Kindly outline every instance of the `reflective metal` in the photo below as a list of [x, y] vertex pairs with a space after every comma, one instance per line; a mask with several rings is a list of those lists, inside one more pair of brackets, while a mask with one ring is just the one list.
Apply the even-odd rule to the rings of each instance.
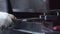
[[[13, 8], [14, 10], [15, 8], [14, 12], [46, 12], [47, 10], [46, 4], [46, 0], [11, 0], [11, 1]], [[17, 9], [20, 11], [15, 11]]]

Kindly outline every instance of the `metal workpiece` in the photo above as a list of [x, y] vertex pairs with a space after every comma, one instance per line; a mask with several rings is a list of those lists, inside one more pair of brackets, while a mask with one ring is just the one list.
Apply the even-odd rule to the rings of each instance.
[[12, 29], [15, 31], [28, 33], [33, 34], [44, 34], [49, 33], [54, 31], [52, 30], [48, 28], [47, 28], [40, 23], [36, 22], [23, 22], [21, 23], [20, 21], [21, 25], [20, 23], [20, 28], [18, 29]]
[[17, 29], [21, 29], [30, 31], [39, 32], [52, 32], [54, 31], [48, 28], [43, 25], [43, 22], [34, 22], [24, 21], [20, 21], [20, 23], [16, 25], [20, 25], [19, 26], [15, 28]]
[[[12, 10], [15, 12], [46, 12], [47, 11], [46, 0], [11, 0], [12, 8], [16, 10]], [[18, 11], [14, 11], [17, 10], [18, 9]]]

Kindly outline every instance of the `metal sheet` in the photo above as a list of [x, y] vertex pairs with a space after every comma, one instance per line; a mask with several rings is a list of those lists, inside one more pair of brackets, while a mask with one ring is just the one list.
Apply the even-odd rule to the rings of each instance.
[[[46, 4], [46, 0], [11, 0], [11, 1], [13, 8], [14, 9], [16, 9], [13, 11], [18, 12], [46, 12], [47, 10]], [[17, 11], [15, 10], [18, 9]]]

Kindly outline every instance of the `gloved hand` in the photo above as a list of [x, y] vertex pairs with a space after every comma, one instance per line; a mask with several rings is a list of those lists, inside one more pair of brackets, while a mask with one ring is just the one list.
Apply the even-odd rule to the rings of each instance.
[[7, 29], [13, 25], [13, 21], [17, 20], [16, 19], [16, 17], [14, 15], [3, 12], [0, 12], [0, 30], [2, 31], [6, 29]]

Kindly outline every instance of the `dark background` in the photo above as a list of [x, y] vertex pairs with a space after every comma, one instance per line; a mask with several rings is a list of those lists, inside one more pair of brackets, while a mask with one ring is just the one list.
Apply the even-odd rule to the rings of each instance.
[[49, 0], [49, 6], [50, 10], [56, 9], [60, 9], [60, 0]]

